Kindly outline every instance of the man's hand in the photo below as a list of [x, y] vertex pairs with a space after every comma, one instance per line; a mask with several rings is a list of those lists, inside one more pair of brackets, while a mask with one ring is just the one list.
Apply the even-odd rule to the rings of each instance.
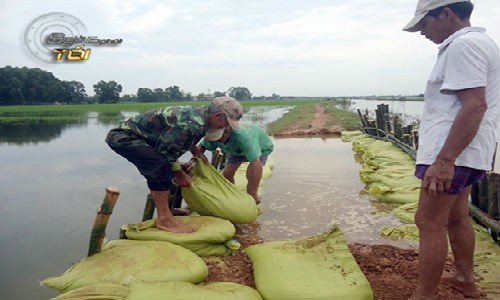
[[428, 168], [426, 172], [422, 181], [422, 188], [426, 190], [430, 193], [434, 195], [445, 192], [449, 189], [451, 185], [451, 181], [454, 176], [454, 165], [452, 164], [436, 161]]
[[190, 150], [193, 156], [202, 159], [202, 160], [205, 164], [209, 164], [208, 158], [204, 155], [205, 148], [202, 146], [195, 146], [190, 149]]
[[174, 171], [174, 180], [177, 185], [183, 187], [190, 187], [192, 182], [192, 180], [191, 176], [186, 173], [185, 171], [181, 170], [177, 171]]

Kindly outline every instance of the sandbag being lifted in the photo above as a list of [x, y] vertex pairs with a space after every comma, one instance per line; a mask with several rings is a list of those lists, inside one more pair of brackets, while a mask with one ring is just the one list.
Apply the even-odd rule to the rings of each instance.
[[249, 224], [255, 222], [258, 215], [258, 209], [253, 197], [245, 192], [238, 189], [235, 185], [230, 182], [218, 171], [211, 164], [206, 164], [200, 159], [196, 159], [196, 163], [192, 171], [193, 179], [191, 187], [182, 187], [182, 195], [185, 201], [191, 209], [201, 215], [210, 216], [215, 216], [232, 222], [236, 224]]

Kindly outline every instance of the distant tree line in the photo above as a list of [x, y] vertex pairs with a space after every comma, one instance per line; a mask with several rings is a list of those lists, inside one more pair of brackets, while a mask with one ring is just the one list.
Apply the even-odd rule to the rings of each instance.
[[20, 68], [7, 66], [0, 69], [0, 105], [23, 105], [62, 102], [73, 103], [80, 103], [87, 98], [84, 85], [80, 82], [76, 81], [62, 81], [56, 78], [52, 73], [36, 68], [33, 69], [25, 67]]
[[252, 94], [248, 88], [244, 87], [230, 87], [227, 92], [217, 91], [213, 93], [204, 93], [194, 96], [190, 93], [186, 93], [176, 85], [165, 88], [138, 88], [137, 93], [120, 96], [123, 88], [120, 84], [115, 81], [106, 81], [102, 80], [93, 85], [94, 96], [88, 96], [85, 87], [83, 83], [76, 81], [64, 81], [57, 78], [50, 72], [42, 70], [38, 68], [16, 67], [7, 66], [0, 69], [0, 105], [24, 105], [41, 104], [64, 103], [70, 104], [83, 103], [105, 103], [128, 102], [154, 102], [187, 101], [198, 101], [209, 100], [215, 97], [227, 95], [233, 97], [238, 100], [248, 100], [252, 99]]

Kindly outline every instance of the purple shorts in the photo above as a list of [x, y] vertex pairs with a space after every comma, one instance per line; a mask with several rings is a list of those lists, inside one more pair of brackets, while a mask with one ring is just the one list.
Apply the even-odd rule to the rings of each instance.
[[[454, 176], [451, 182], [451, 186], [446, 192], [453, 194], [458, 194], [464, 190], [468, 186], [482, 179], [486, 172], [483, 170], [479, 170], [467, 167], [459, 166], [455, 166], [454, 171]], [[426, 172], [430, 165], [424, 165], [420, 164], [416, 165], [415, 176], [422, 180]]]

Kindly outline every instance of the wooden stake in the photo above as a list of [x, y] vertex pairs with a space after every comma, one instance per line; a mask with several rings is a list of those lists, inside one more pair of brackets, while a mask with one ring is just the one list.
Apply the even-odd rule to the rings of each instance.
[[104, 240], [106, 227], [115, 205], [118, 199], [120, 192], [118, 188], [112, 187], [107, 187], [105, 197], [102, 202], [101, 207], [97, 210], [97, 214], [95, 220], [91, 233], [91, 236], [89, 246], [88, 256], [101, 252], [102, 246]]
[[143, 213], [142, 221], [144, 221], [152, 219], [154, 214], [155, 209], [155, 205], [152, 197], [150, 193], [149, 193], [146, 200], [145, 207]]

